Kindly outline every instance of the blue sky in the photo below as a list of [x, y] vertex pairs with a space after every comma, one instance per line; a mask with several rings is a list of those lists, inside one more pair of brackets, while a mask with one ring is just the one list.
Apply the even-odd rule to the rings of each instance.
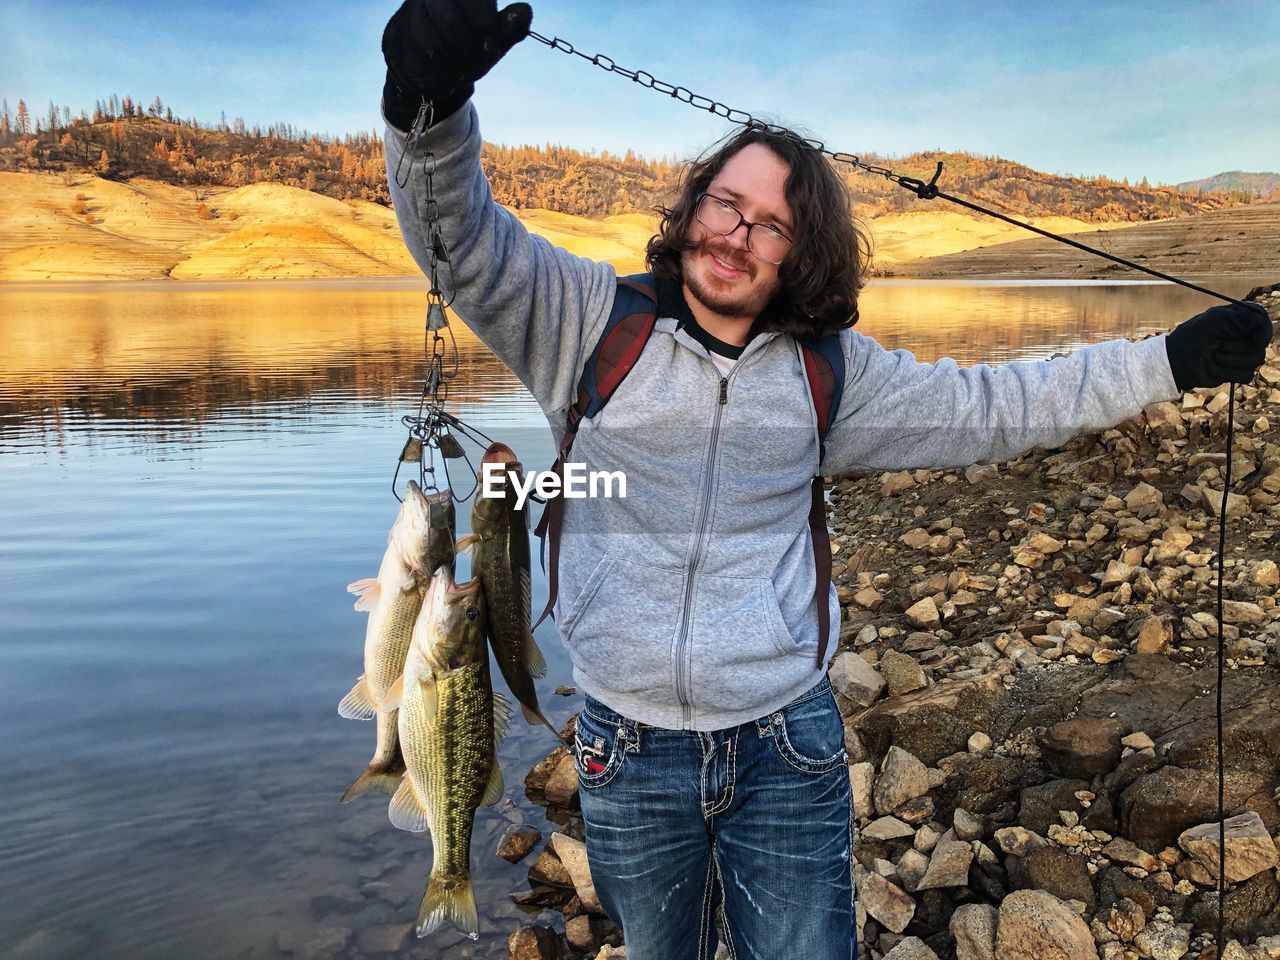
[[[725, 102], [809, 131], [840, 150], [897, 155], [936, 147], [1003, 156], [1045, 171], [1177, 182], [1232, 169], [1280, 171], [1280, 3], [1237, 0], [1138, 2], [826, 2], [655, 0], [621, 3], [535, 0], [533, 28]], [[258, 124], [282, 121], [325, 134], [380, 128], [378, 105], [383, 73], [379, 36], [396, 3], [361, 0], [212, 0], [4, 1], [0, 29], [7, 39], [0, 65], [0, 93], [13, 109], [20, 96], [42, 117], [51, 99], [79, 110], [114, 92], [148, 102], [157, 94], [182, 115], [215, 122], [221, 112]], [[727, 131], [725, 123], [526, 39], [480, 83], [476, 100], [487, 140], [510, 143], [552, 143], [688, 157]]]

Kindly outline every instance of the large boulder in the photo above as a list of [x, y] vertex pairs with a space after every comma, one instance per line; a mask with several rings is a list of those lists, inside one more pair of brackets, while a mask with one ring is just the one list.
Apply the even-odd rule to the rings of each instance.
[[1218, 876], [1220, 846], [1219, 842], [1220, 826], [1225, 834], [1225, 872], [1228, 883], [1236, 883], [1248, 879], [1265, 870], [1275, 867], [1280, 861], [1276, 846], [1261, 818], [1256, 812], [1250, 811], [1238, 816], [1229, 818], [1222, 824], [1215, 822], [1198, 825], [1183, 832], [1178, 839], [1179, 846], [1208, 871], [1209, 875], [1216, 880]]
[[996, 956], [1003, 960], [1099, 960], [1094, 939], [1085, 921], [1063, 902], [1045, 891], [1024, 890], [1011, 893], [1001, 904], [996, 939]]
[[[1175, 844], [1180, 834], [1192, 827], [1217, 819], [1217, 781], [1215, 773], [1209, 770], [1189, 769], [1168, 765], [1140, 778], [1124, 791], [1120, 799], [1120, 833], [1150, 852], [1155, 852]], [[1252, 796], [1259, 793], [1266, 782], [1261, 775], [1244, 771], [1229, 770], [1225, 779], [1226, 810], [1234, 813]]]
[[1041, 737], [1039, 745], [1046, 764], [1061, 777], [1088, 779], [1096, 775], [1110, 772], [1119, 760], [1122, 748], [1119, 740], [1129, 731], [1127, 725], [1119, 720], [1091, 717], [1078, 717], [1051, 725]]

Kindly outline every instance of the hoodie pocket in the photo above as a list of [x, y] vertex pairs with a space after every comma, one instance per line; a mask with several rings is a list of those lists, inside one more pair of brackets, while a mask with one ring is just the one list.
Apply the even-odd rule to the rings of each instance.
[[743, 709], [760, 701], [762, 691], [772, 692], [800, 667], [800, 660], [814, 655], [794, 641], [783, 619], [773, 584], [768, 578], [747, 578], [701, 575], [697, 578], [690, 630], [692, 665], [691, 680], [695, 701], [722, 709]]
[[652, 567], [620, 556], [605, 556], [590, 576], [564, 625], [563, 638], [576, 666], [608, 689], [621, 693], [646, 694], [661, 691], [663, 701], [668, 700], [674, 679], [672, 665], [672, 641], [681, 605], [683, 575], [681, 570]]

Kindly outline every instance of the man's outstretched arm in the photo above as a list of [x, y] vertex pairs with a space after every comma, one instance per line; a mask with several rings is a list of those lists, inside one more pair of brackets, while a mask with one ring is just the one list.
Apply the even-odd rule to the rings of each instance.
[[1218, 306], [1185, 322], [1171, 333], [1136, 343], [1120, 339], [1094, 345], [1057, 359], [962, 367], [947, 358], [932, 364], [918, 363], [907, 350], [887, 351], [873, 340], [851, 331], [845, 334], [846, 386], [836, 421], [828, 437], [822, 471], [830, 475], [857, 469], [939, 468], [1006, 460], [1035, 447], [1057, 447], [1079, 433], [1106, 428], [1135, 415], [1151, 403], [1176, 397], [1187, 389], [1249, 379], [1263, 360], [1272, 335], [1272, 323], [1259, 306]]

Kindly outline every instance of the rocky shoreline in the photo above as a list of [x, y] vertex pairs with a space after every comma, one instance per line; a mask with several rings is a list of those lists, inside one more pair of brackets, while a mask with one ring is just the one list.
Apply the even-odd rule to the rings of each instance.
[[[1172, 960], [1216, 957], [1217, 796], [1215, 726], [1217, 514], [1221, 499], [1227, 389], [1196, 391], [1108, 430], [996, 466], [842, 477], [834, 483], [830, 508], [835, 578], [845, 617], [831, 677], [845, 721], [858, 830], [855, 850], [861, 956], [891, 960]], [[1280, 569], [1280, 354], [1273, 345], [1258, 381], [1239, 389], [1227, 539], [1225, 733], [1227, 838], [1226, 955], [1233, 960], [1280, 960]], [[515, 930], [508, 943], [512, 960], [625, 957], [620, 931], [603, 916], [589, 879], [572, 755], [560, 747], [528, 773], [526, 789], [562, 827], [538, 852], [517, 903], [544, 909], [549, 920]], [[539, 849], [541, 833], [523, 826], [509, 831], [498, 852], [514, 862]], [[1254, 293], [1280, 319], [1280, 286]]]

